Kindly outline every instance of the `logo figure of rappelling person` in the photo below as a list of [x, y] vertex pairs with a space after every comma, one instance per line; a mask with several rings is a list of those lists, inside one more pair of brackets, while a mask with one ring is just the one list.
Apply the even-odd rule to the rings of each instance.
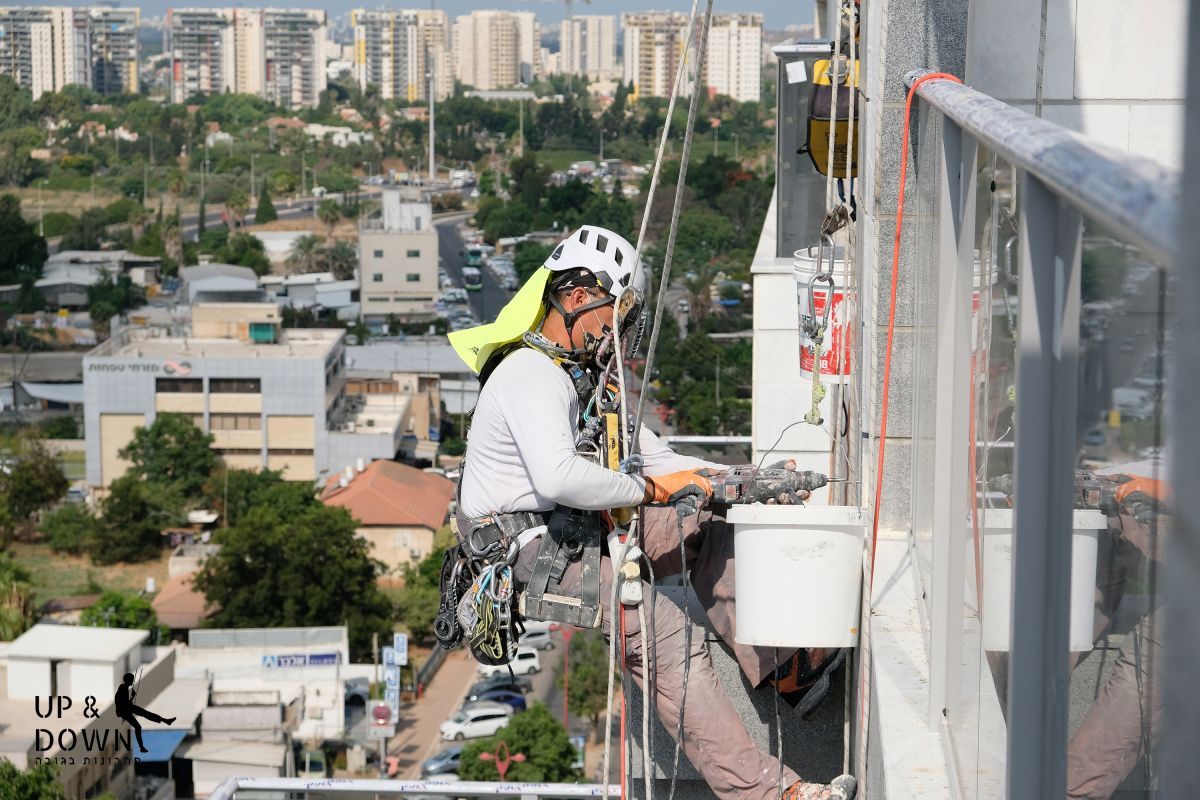
[[149, 752], [143, 741], [141, 724], [137, 721], [138, 716], [153, 722], [169, 725], [174, 723], [176, 717], [165, 718], [135, 704], [137, 689], [134, 685], [134, 673], [126, 673], [123, 678], [123, 682], [118, 688], [114, 697], [116, 715], [133, 729], [141, 753]]

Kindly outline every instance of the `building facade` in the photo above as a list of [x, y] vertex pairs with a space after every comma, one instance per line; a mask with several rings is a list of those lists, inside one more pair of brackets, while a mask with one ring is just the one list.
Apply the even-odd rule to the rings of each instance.
[[540, 27], [533, 12], [488, 11], [473, 12], [456, 18], [454, 33], [454, 48], [457, 76], [459, 81], [478, 90], [487, 91], [532, 81], [539, 72]]
[[8, 75], [36, 99], [46, 92], [58, 91], [70, 84], [82, 85], [104, 94], [138, 91], [138, 52], [137, 33], [141, 12], [136, 8], [82, 7], [77, 8], [24, 6], [20, 7], [0, 7], [0, 74]]
[[326, 12], [319, 10], [198, 8], [194, 9], [173, 9], [168, 12], [171, 94], [172, 102], [184, 102], [193, 95], [229, 92], [253, 94], [285, 107], [315, 107], [327, 85], [325, 66]]
[[761, 93], [763, 14], [759, 13], [731, 13], [714, 15], [710, 31], [706, 59], [707, 86], [718, 94], [726, 95], [740, 102], [759, 101]]
[[361, 89], [375, 85], [383, 98], [412, 102], [429, 101], [431, 80], [435, 100], [443, 100], [453, 92], [454, 70], [451, 58], [451, 32], [448, 18], [443, 10], [426, 10], [373, 11], [360, 9], [352, 12], [352, 25], [354, 32], [354, 76]]
[[361, 288], [360, 297], [364, 322], [372, 326], [384, 323], [392, 315], [408, 320], [432, 318], [435, 314], [434, 304], [438, 294], [438, 237], [432, 223], [431, 204], [412, 187], [384, 187], [381, 217], [364, 220], [359, 233]]
[[[642, 96], [669, 97], [687, 41], [689, 18], [686, 14], [674, 12], [623, 13], [622, 18], [624, 49], [623, 82], [633, 84], [633, 98]], [[685, 69], [680, 94], [690, 94], [690, 76]]]
[[562, 22], [558, 70], [573, 75], [584, 75], [593, 80], [608, 79], [619, 73], [616, 55], [616, 17], [611, 15], [576, 15]]
[[393, 458], [401, 444], [400, 413], [389, 407], [366, 407], [345, 393], [344, 331], [331, 329], [281, 329], [278, 306], [268, 303], [201, 303], [192, 307], [192, 328], [186, 332], [129, 327], [84, 357], [84, 380], [87, 480], [91, 486], [107, 486], [129, 467], [119, 454], [137, 427], [151, 425], [157, 413], [181, 413], [214, 437], [212, 448], [227, 465], [238, 468], [282, 470], [286, 479], [312, 481], [359, 458]]

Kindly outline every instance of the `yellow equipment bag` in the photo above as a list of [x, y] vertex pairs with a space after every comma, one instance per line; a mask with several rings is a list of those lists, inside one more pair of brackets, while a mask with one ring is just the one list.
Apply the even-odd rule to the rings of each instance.
[[[833, 178], [852, 178], [857, 176], [857, 143], [861, 126], [858, 119], [859, 87], [859, 62], [845, 59], [838, 69], [837, 108], [833, 109], [834, 98], [833, 65], [831, 58], [814, 63], [807, 130], [807, 141], [799, 152], [807, 152], [819, 174], [827, 174], [830, 124], [834, 126]], [[847, 154], [848, 123], [852, 116], [855, 121], [854, 140], [850, 145], [849, 160]]]

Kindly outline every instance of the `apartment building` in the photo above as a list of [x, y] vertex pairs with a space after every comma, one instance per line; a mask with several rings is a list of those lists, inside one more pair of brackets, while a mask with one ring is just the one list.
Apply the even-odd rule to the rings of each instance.
[[409, 102], [428, 101], [432, 76], [435, 100], [446, 99], [453, 91], [454, 71], [450, 56], [450, 26], [445, 11], [436, 10], [370, 11], [361, 9], [352, 12], [352, 24], [354, 31], [354, 75], [360, 87], [377, 86], [385, 99], [397, 99]]
[[616, 55], [616, 17], [611, 15], [575, 15], [570, 19], [562, 21], [558, 70], [573, 75], [584, 75], [593, 80], [601, 80], [614, 77], [619, 71]]
[[457, 17], [454, 29], [454, 50], [458, 81], [477, 90], [486, 91], [531, 82], [539, 72], [540, 26], [534, 13], [485, 10]]
[[431, 205], [415, 187], [384, 186], [381, 216], [363, 221], [359, 234], [362, 315], [365, 323], [372, 326], [381, 324], [391, 315], [406, 319], [425, 319], [435, 316], [434, 304], [438, 293], [438, 237], [433, 227]]
[[403, 408], [393, 402], [369, 403], [346, 392], [344, 334], [341, 329], [282, 329], [278, 305], [259, 302], [199, 302], [191, 307], [191, 329], [128, 328], [88, 353], [83, 362], [84, 380], [87, 483], [106, 487], [129, 467], [119, 454], [136, 428], [152, 424], [157, 413], [182, 413], [213, 437], [212, 449], [226, 464], [237, 468], [282, 470], [288, 480], [315, 481], [361, 459], [392, 459], [401, 446]]
[[759, 13], [714, 14], [710, 30], [706, 60], [706, 85], [719, 94], [726, 95], [740, 102], [759, 101], [761, 93], [763, 14]]
[[68, 84], [82, 85], [104, 94], [138, 91], [138, 55], [137, 32], [141, 13], [138, 8], [21, 6], [17, 7], [0, 7], [0, 74], [8, 75], [36, 99], [46, 92], [58, 91]]
[[168, 12], [169, 49], [171, 57], [171, 98], [173, 102], [183, 102], [192, 95], [225, 92], [254, 94], [286, 107], [314, 107], [328, 84], [324, 66], [327, 31], [327, 12], [319, 10], [213, 8], [173, 9]]
[[[642, 12], [622, 14], [624, 50], [623, 82], [633, 84], [633, 96], [669, 97], [687, 41], [689, 16], [678, 12]], [[690, 94], [690, 77], [685, 69], [681, 93]]]

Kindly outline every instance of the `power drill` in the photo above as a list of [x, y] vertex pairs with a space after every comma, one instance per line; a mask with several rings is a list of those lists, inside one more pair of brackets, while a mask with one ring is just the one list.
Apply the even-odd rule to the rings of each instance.
[[703, 474], [710, 478], [713, 488], [712, 501], [729, 505], [759, 503], [789, 493], [809, 492], [828, 485], [828, 476], [817, 472], [793, 470], [778, 468], [760, 468], [754, 465], [732, 466], [724, 472], [707, 471]]

